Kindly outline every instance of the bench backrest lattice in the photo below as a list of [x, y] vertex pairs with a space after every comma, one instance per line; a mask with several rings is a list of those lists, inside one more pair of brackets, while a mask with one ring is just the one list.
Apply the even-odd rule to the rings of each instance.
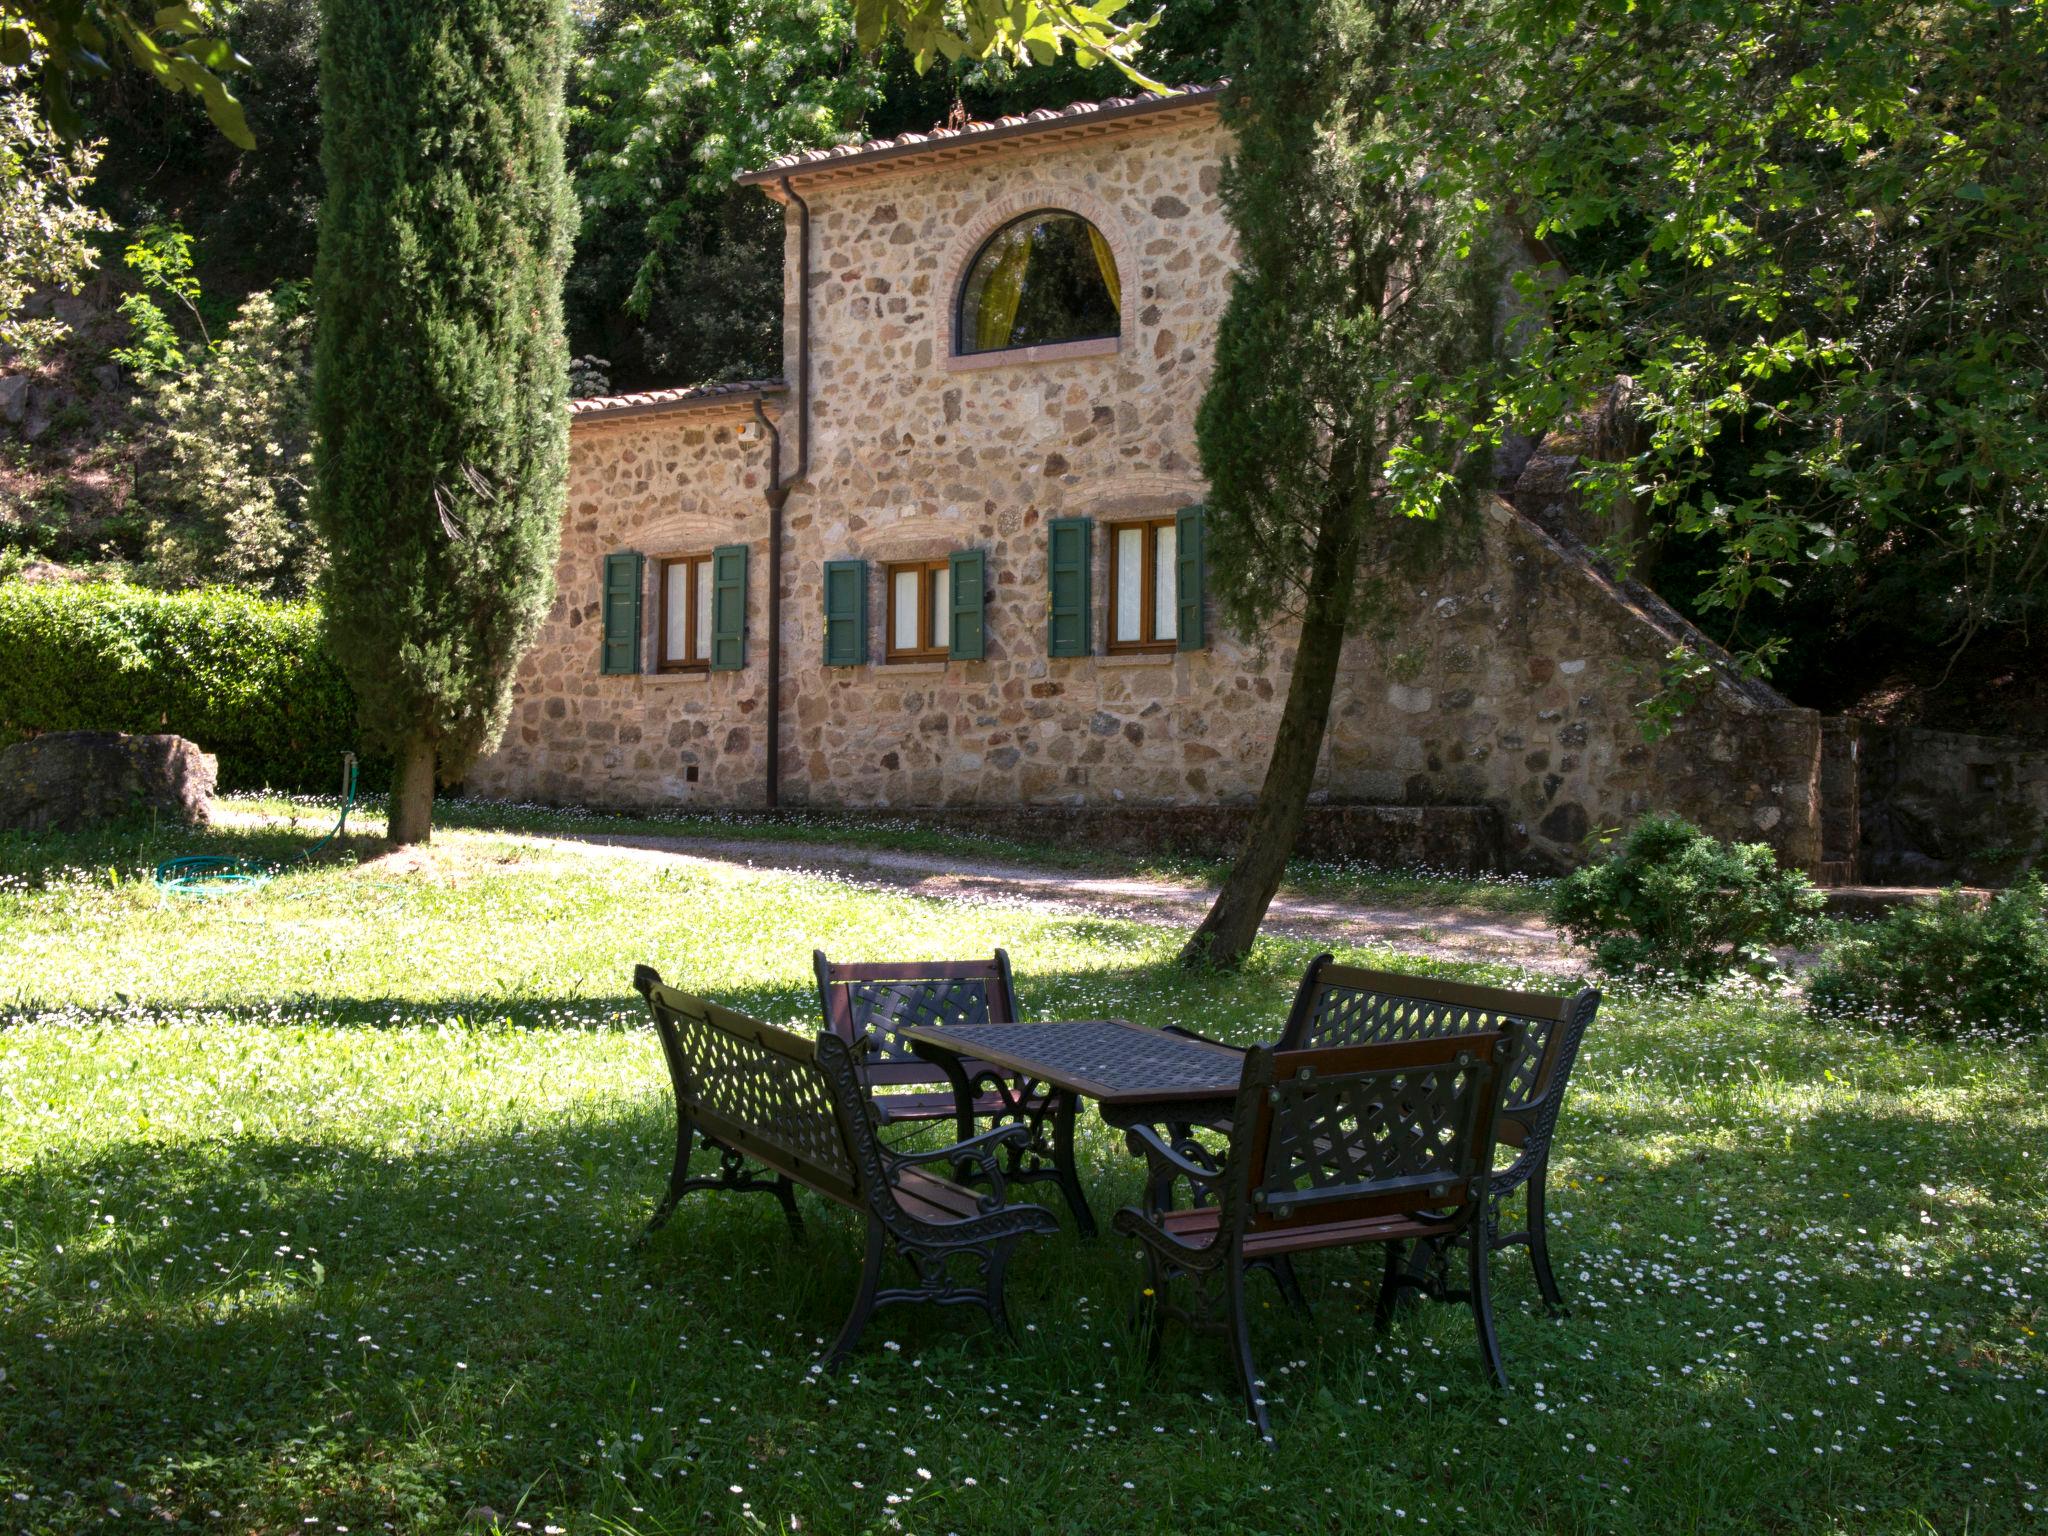
[[1283, 1051], [1258, 1048], [1248, 1053], [1233, 1128], [1222, 1226], [1247, 1233], [1309, 1230], [1426, 1212], [1448, 1236], [1460, 1231], [1487, 1197], [1495, 1137], [1499, 1068], [1520, 1046], [1512, 1023], [1505, 1030], [1407, 1042]]
[[946, 1082], [945, 1072], [920, 1056], [897, 1033], [898, 1028], [916, 1025], [941, 1026], [1016, 1022], [1010, 963], [1000, 948], [990, 960], [881, 963], [831, 963], [820, 950], [812, 954], [821, 1007], [828, 1028], [853, 1047], [862, 1078], [873, 1085]]
[[1533, 1165], [1547, 1153], [1557, 1114], [1584, 1031], [1596, 1013], [1601, 994], [1590, 988], [1571, 994], [1546, 994], [1475, 986], [1418, 976], [1337, 965], [1328, 954], [1316, 957], [1304, 975], [1276, 1049], [1280, 1051], [1441, 1039], [1516, 1026], [1520, 1043], [1515, 1057], [1503, 1065], [1506, 1079], [1501, 1098], [1499, 1140], [1521, 1149], [1515, 1166]]
[[820, 1062], [820, 1041], [765, 1023], [635, 973], [636, 984], [647, 996], [671, 1074], [679, 1109], [703, 1134], [798, 1182], [851, 1205], [860, 1202], [860, 1175], [832, 1089], [828, 1063]]

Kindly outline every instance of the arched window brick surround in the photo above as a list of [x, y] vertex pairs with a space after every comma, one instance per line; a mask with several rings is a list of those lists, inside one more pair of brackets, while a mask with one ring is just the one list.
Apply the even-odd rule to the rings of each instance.
[[[1111, 354], [1133, 344], [1140, 287], [1144, 280], [1129, 229], [1118, 206], [1070, 184], [1051, 178], [1011, 192], [978, 208], [949, 246], [940, 268], [945, 285], [936, 308], [934, 353], [949, 371], [976, 371], [1033, 362]], [[1088, 220], [1103, 237], [1116, 264], [1121, 288], [1119, 338], [1061, 343], [956, 356], [955, 325], [961, 289], [975, 256], [997, 231], [1021, 215], [1043, 210], [1070, 212]]]

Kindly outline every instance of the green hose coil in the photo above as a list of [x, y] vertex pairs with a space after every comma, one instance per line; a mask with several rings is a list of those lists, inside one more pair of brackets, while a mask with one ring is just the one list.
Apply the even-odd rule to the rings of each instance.
[[[156, 866], [153, 880], [160, 892], [172, 895], [205, 899], [234, 891], [247, 891], [268, 883], [286, 867], [275, 863], [218, 855], [184, 855], [164, 860]], [[344, 796], [339, 818], [335, 826], [320, 840], [297, 855], [294, 864], [307, 862], [343, 833], [356, 796], [357, 765], [354, 753], [344, 754]]]

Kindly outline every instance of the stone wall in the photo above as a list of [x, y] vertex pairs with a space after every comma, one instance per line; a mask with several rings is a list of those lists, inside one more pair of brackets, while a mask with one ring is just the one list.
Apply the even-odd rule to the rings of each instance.
[[[1218, 858], [1237, 854], [1253, 813], [1252, 807], [1211, 805], [1046, 807], [1020, 806], [956, 808], [914, 816], [918, 822], [1017, 841], [1146, 855], [1174, 854]], [[1390, 869], [1415, 869], [1481, 875], [1509, 873], [1501, 814], [1492, 806], [1311, 805], [1295, 850], [1302, 857], [1334, 862], [1357, 862]]]
[[[642, 806], [706, 799], [721, 804], [757, 804], [765, 771], [767, 513], [761, 493], [767, 479], [765, 448], [740, 438], [750, 407], [716, 404], [675, 415], [629, 416], [613, 423], [577, 423], [571, 441], [570, 485], [553, 604], [516, 678], [510, 722], [498, 750], [477, 762], [465, 781], [469, 792], [495, 797]], [[736, 543], [749, 544], [747, 665], [737, 672], [653, 672], [658, 559]], [[646, 555], [642, 675], [602, 675], [601, 598], [605, 555], [628, 549]]]
[[1678, 812], [1721, 837], [1772, 843], [1787, 860], [1810, 869], [1819, 863], [1819, 717], [1725, 671], [1665, 738], [1646, 741], [1637, 704], [1656, 690], [1662, 662], [1681, 643], [1714, 658], [1715, 648], [1650, 593], [1608, 579], [1581, 547], [1566, 544], [1498, 500], [1488, 503], [1469, 530], [1448, 530], [1439, 569], [1424, 579], [1385, 581], [1385, 612], [1351, 643], [1325, 749], [1323, 783], [1332, 798], [1405, 803], [1491, 803], [1506, 813], [1508, 854], [1519, 868], [1555, 868], [1579, 862], [1587, 836], [1621, 828], [1645, 811]]
[[2006, 883], [2024, 870], [2048, 864], [2048, 751], [2003, 738], [1861, 724], [1861, 878], [1880, 884]]
[[[1231, 235], [1217, 195], [1224, 132], [1210, 113], [1141, 132], [808, 191], [814, 221], [812, 475], [791, 500], [788, 622], [786, 799], [798, 805], [914, 806], [1244, 800], [1255, 794], [1278, 706], [1271, 669], [1228, 634], [1197, 654], [1049, 659], [1046, 521], [1065, 516], [1093, 517], [1098, 648], [1107, 568], [1106, 520], [1168, 513], [1203, 497], [1193, 430], [1230, 274]], [[953, 357], [954, 296], [971, 257], [1005, 221], [1042, 206], [1072, 209], [1093, 221], [1114, 253], [1123, 294], [1123, 334], [1112, 350], [1076, 343], [1080, 355]], [[982, 548], [989, 577], [985, 661], [824, 667], [822, 563], [852, 557], [870, 562], [870, 657], [883, 655], [883, 564]], [[788, 292], [796, 291], [796, 216], [790, 216]]]

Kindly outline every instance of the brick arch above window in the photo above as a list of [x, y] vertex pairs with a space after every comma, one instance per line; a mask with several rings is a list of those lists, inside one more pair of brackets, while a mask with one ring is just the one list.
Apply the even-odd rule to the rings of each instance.
[[[1086, 190], [1054, 179], [1023, 185], [974, 209], [947, 250], [940, 268], [944, 278], [943, 302], [934, 305], [936, 329], [934, 352], [951, 371], [976, 371], [994, 367], [1112, 353], [1133, 345], [1142, 274], [1128, 219], [1118, 206]], [[955, 332], [961, 293], [975, 258], [996, 233], [1022, 216], [1037, 212], [1071, 213], [1087, 220], [1104, 239], [1118, 271], [1121, 294], [1118, 337], [1094, 341], [1069, 342], [960, 355]]]

